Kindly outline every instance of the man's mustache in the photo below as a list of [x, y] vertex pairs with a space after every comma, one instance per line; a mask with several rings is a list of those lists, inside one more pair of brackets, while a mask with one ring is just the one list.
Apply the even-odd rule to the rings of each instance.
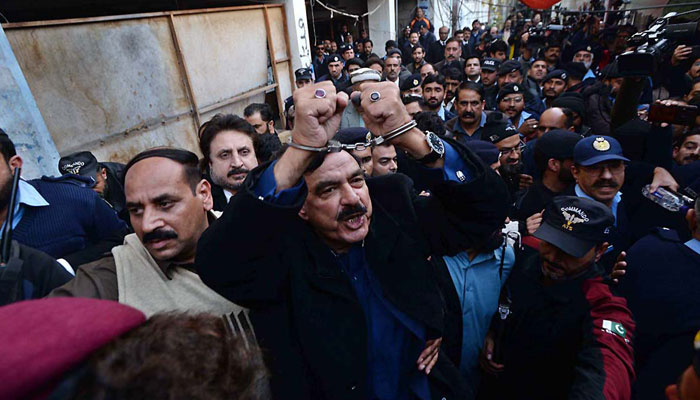
[[462, 119], [463, 118], [474, 118], [475, 116], [476, 115], [472, 112], [466, 111], [461, 114]]
[[606, 187], [617, 188], [619, 185], [613, 180], [598, 180], [600, 181], [596, 181], [593, 185], [595, 187]]
[[362, 203], [358, 202], [358, 203], [352, 206], [346, 207], [339, 212], [337, 217], [337, 221], [342, 221], [350, 219], [357, 216], [366, 214], [367, 209]]
[[251, 171], [246, 168], [242, 167], [238, 168], [234, 168], [230, 170], [227, 174], [227, 177], [230, 177], [234, 175], [241, 174], [246, 174], [250, 172]]
[[145, 233], [142, 240], [144, 244], [154, 241], [159, 240], [170, 239], [174, 239], [178, 238], [177, 232], [170, 230], [164, 230], [160, 229], [151, 232]]

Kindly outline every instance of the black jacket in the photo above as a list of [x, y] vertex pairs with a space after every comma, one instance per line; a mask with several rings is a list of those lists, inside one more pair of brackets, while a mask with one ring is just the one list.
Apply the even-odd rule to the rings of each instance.
[[0, 305], [5, 305], [18, 301], [41, 298], [47, 295], [54, 289], [70, 281], [74, 277], [54, 259], [45, 253], [12, 240], [10, 248], [10, 256], [6, 265], [0, 267]]
[[[272, 388], [275, 398], [294, 399], [367, 399], [367, 340], [364, 314], [347, 277], [338, 266], [331, 251], [297, 214], [303, 202], [290, 206], [278, 206], [258, 199], [251, 190], [267, 166], [263, 165], [249, 174], [244, 189], [232, 198], [222, 217], [205, 232], [199, 242], [196, 263], [199, 274], [205, 283], [227, 298], [251, 309], [250, 314], [259, 343], [268, 357], [267, 361], [272, 374]], [[431, 197], [415, 196], [411, 179], [401, 174], [369, 179], [368, 184], [373, 206], [373, 214], [369, 232], [364, 242], [368, 264], [381, 285], [385, 298], [401, 311], [427, 327], [429, 337], [439, 337], [443, 328], [442, 302], [427, 259], [430, 254], [452, 254], [482, 241], [485, 232], [492, 232], [502, 224], [506, 214], [505, 190], [497, 175], [480, 162], [472, 152], [463, 146], [453, 143], [469, 167], [474, 179], [466, 183], [443, 181], [441, 170], [416, 169], [417, 187], [430, 186]], [[454, 365], [443, 352], [429, 377], [432, 398], [463, 399], [469, 392]], [[422, 348], [424, 343], [412, 343]]]
[[634, 386], [635, 399], [656, 399], [661, 397], [666, 386], [673, 384], [692, 361], [691, 347], [695, 333], [700, 329], [700, 297], [696, 294], [700, 283], [700, 255], [684, 244], [675, 231], [659, 228], [649, 235], [641, 239], [629, 249], [626, 261], [628, 265], [627, 274], [620, 280], [619, 291], [625, 298], [637, 324], [637, 333], [635, 341], [635, 357], [638, 379]]
[[[580, 277], [546, 286], [541, 282], [541, 264], [538, 253], [528, 256], [519, 258], [506, 283], [512, 300], [511, 313], [506, 319], [503, 336], [499, 343], [504, 369], [497, 380], [486, 383], [481, 390], [490, 394], [482, 398], [523, 400], [532, 399], [628, 399], [634, 377], [632, 341], [635, 325], [624, 299], [613, 295], [601, 278], [602, 270], [595, 264]], [[615, 333], [609, 329], [605, 321], [622, 325]]]

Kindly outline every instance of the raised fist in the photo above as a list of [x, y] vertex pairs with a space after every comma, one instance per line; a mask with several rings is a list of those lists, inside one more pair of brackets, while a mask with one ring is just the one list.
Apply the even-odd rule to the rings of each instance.
[[313, 147], [323, 147], [336, 133], [340, 125], [342, 113], [348, 102], [348, 97], [344, 92], [338, 93], [330, 80], [306, 86], [296, 90], [293, 95], [295, 110], [295, 124], [292, 134], [292, 140], [296, 143]]
[[411, 121], [411, 117], [408, 113], [400, 98], [400, 92], [396, 84], [389, 82], [366, 82], [361, 85], [360, 90], [362, 115], [366, 128], [375, 135], [383, 136], [388, 132], [397, 128]]

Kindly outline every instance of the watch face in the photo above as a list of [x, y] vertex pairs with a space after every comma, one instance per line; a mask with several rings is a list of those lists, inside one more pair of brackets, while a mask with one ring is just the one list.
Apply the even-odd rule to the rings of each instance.
[[426, 132], [426, 139], [428, 143], [429, 146], [437, 153], [441, 155], [444, 153], [444, 144], [440, 138], [434, 133], [430, 132]]

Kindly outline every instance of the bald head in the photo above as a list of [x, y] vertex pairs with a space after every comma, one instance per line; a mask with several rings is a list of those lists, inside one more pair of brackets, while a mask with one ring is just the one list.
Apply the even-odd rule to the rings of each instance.
[[449, 28], [446, 26], [442, 26], [444, 27], [439, 28], [439, 36], [440, 40], [444, 41], [447, 40], [449, 33]]
[[557, 107], [554, 107], [547, 109], [541, 114], [537, 129], [538, 130], [537, 135], [538, 138], [542, 136], [545, 133], [553, 129], [568, 129], [571, 127], [567, 126], [567, 116], [561, 108]]

